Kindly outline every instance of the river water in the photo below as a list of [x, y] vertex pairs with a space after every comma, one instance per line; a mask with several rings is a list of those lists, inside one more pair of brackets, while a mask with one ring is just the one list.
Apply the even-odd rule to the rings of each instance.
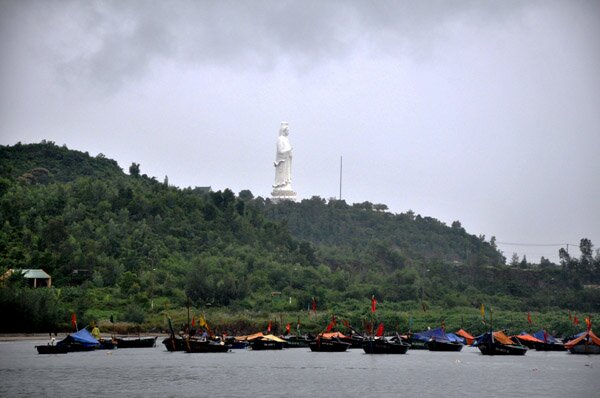
[[154, 348], [85, 352], [60, 355], [39, 355], [33, 346], [47, 341], [0, 341], [0, 397], [26, 397], [37, 396], [60, 397], [268, 397], [425, 397], [598, 397], [600, 393], [600, 356], [573, 355], [566, 352], [539, 352], [531, 350], [523, 357], [482, 356], [476, 348], [466, 347], [461, 352], [451, 353], [410, 350], [404, 355], [367, 355], [361, 350], [350, 350], [344, 353], [313, 353], [307, 348], [286, 349], [281, 351], [264, 351], [236, 350], [223, 354], [188, 354], [181, 352], [168, 353], [160, 343]]

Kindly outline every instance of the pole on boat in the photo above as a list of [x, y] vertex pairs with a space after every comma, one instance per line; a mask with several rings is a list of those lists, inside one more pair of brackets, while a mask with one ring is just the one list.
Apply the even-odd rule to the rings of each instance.
[[190, 299], [188, 296], [186, 301], [187, 313], [187, 333], [189, 336], [190, 330]]

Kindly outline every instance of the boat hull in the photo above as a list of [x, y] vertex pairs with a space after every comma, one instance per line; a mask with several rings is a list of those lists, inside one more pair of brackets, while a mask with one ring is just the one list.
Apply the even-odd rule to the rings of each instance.
[[285, 341], [285, 345], [284, 343], [285, 348], [299, 348], [308, 347], [311, 340], [305, 337], [292, 336], [290, 337], [285, 337], [283, 338]]
[[39, 346], [35, 346], [35, 347], [39, 354], [65, 354], [69, 351], [68, 350], [66, 346], [46, 345], [37, 345]]
[[366, 354], [405, 354], [408, 350], [410, 348], [410, 344], [402, 342], [395, 342], [376, 340], [370, 340], [368, 339], [363, 342], [362, 348]]
[[285, 342], [274, 341], [268, 340], [263, 340], [257, 339], [249, 342], [249, 345], [252, 350], [282, 350], [285, 344]]
[[170, 336], [164, 339], [163, 339], [162, 343], [166, 348], [167, 350], [171, 352], [184, 351], [184, 339], [180, 337], [176, 337]]
[[346, 342], [338, 341], [340, 340], [324, 339], [319, 339], [310, 342], [309, 345], [310, 350], [314, 352], [345, 352], [350, 348], [351, 344]]
[[478, 345], [480, 352], [484, 355], [525, 355], [528, 349], [524, 346], [516, 345], [505, 345], [496, 342], [492, 343], [491, 342]]
[[569, 349], [569, 351], [573, 354], [600, 354], [600, 346], [593, 344], [578, 344]]
[[157, 336], [155, 337], [128, 338], [116, 338], [118, 348], [150, 348], [155, 347], [157, 338]]
[[217, 342], [204, 340], [204, 341], [192, 339], [186, 339], [184, 342], [184, 351], [187, 353], [222, 353], [227, 352], [231, 349], [231, 345], [218, 343]]
[[436, 340], [432, 340], [427, 343], [427, 348], [431, 351], [440, 351], [453, 352], [457, 352], [461, 351], [464, 345], [459, 343], [445, 342]]

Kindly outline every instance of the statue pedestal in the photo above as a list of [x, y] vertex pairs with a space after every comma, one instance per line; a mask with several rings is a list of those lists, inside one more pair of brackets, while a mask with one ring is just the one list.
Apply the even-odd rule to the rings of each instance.
[[297, 193], [291, 190], [279, 189], [274, 189], [271, 194], [271, 200], [276, 203], [282, 201], [287, 200], [296, 201], [297, 197]]

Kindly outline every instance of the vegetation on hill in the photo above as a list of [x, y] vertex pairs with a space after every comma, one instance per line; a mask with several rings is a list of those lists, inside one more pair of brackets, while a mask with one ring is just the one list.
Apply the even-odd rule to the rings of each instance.
[[[321, 311], [345, 315], [357, 326], [366, 315], [370, 296], [376, 295], [383, 308], [380, 316], [389, 323], [408, 328], [409, 312], [416, 320], [412, 327], [444, 318], [457, 323], [465, 311], [476, 315], [481, 302], [507, 313], [507, 324], [520, 324], [511, 314], [524, 311], [555, 312], [578, 311], [597, 312], [600, 307], [600, 290], [586, 287], [600, 282], [600, 257], [586, 238], [582, 240], [582, 257], [576, 260], [561, 252], [562, 264], [508, 266], [493, 242], [467, 233], [456, 220], [450, 227], [432, 218], [408, 213], [390, 214], [385, 205], [366, 203], [349, 205], [342, 201], [317, 198], [276, 204], [244, 190], [237, 195], [228, 190], [213, 192], [197, 188], [176, 188], [140, 173], [140, 164], [132, 164], [127, 175], [114, 160], [44, 143], [0, 147], [0, 275], [7, 269], [42, 268], [53, 277], [53, 289], [28, 289], [18, 276], [2, 282], [0, 305], [4, 320], [0, 331], [44, 331], [67, 326], [71, 312], [76, 312], [83, 323], [115, 316], [118, 320], [154, 327], [163, 325], [166, 312], [182, 321], [187, 303], [210, 312], [219, 322], [257, 327], [276, 312], [294, 320], [300, 314], [306, 319], [307, 307], [314, 296]], [[562, 317], [547, 315], [556, 328], [565, 329]], [[310, 328], [322, 327], [315, 318], [302, 321]]]

